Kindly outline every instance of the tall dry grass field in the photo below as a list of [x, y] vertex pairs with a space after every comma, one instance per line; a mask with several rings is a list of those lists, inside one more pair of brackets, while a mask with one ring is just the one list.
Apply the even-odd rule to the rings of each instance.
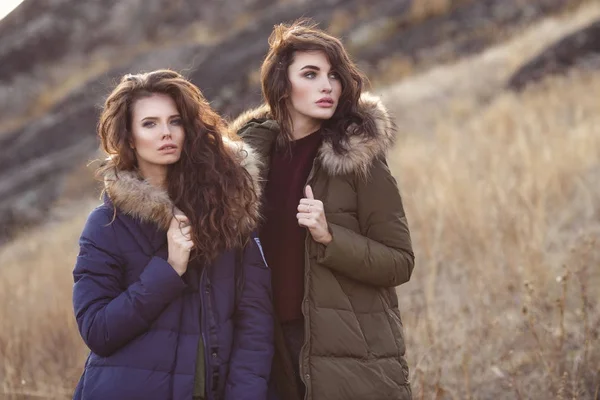
[[416, 267], [411, 283], [399, 289], [416, 398], [471, 399], [595, 399], [600, 385], [600, 308], [600, 130], [600, 74], [579, 73], [566, 79], [557, 79], [522, 95], [502, 94], [477, 115], [441, 125], [428, 138], [407, 136], [396, 150], [393, 165], [402, 187], [417, 257]]
[[79, 210], [74, 218], [59, 225], [48, 226], [33, 234], [24, 234], [13, 243], [0, 250], [0, 399], [38, 399], [67, 398], [72, 395], [76, 380], [85, 359], [86, 349], [78, 334], [71, 302], [72, 277], [71, 272], [77, 252], [77, 241], [87, 214]]
[[[440, 80], [438, 97], [422, 96], [409, 115], [406, 100], [433, 82], [425, 75], [382, 92], [403, 133], [389, 160], [401, 187], [418, 260], [412, 280], [398, 289], [405, 330], [415, 399], [597, 399], [600, 385], [600, 265], [600, 72], [578, 72], [566, 77], [552, 79], [520, 95], [503, 92], [499, 84], [516, 64], [501, 57], [524, 57], [521, 46], [507, 47], [443, 68], [446, 84]], [[0, 399], [69, 398], [79, 377], [87, 352], [78, 334], [71, 307], [72, 269], [77, 251], [77, 240], [91, 204], [72, 210], [73, 218], [23, 235], [0, 250]], [[467, 91], [459, 77], [467, 75], [471, 67], [473, 79]], [[430, 79], [441, 79], [435, 70]]]

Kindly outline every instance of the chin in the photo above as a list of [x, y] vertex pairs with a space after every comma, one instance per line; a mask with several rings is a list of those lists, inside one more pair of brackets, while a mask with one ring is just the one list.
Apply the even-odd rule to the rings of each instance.
[[173, 164], [177, 163], [180, 159], [180, 157], [173, 157], [173, 158], [169, 160], [166, 164], [170, 165]]
[[334, 114], [335, 110], [332, 111], [328, 110], [321, 110], [323, 111], [313, 113], [313, 115], [311, 115], [311, 117], [317, 120], [328, 120], [332, 118]]
[[158, 160], [156, 160], [155, 164], [160, 165], [170, 165], [174, 164], [180, 160], [180, 156], [178, 155], [172, 155], [174, 156], [167, 157], [163, 157]]

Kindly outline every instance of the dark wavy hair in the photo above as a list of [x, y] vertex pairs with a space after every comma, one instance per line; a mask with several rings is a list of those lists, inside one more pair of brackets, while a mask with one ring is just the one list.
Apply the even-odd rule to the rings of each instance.
[[242, 247], [257, 223], [258, 215], [255, 211], [257, 202], [251, 176], [240, 164], [239, 155], [222, 141], [225, 136], [230, 140], [240, 140], [228, 134], [223, 120], [211, 107], [198, 88], [178, 73], [170, 70], [159, 70], [148, 73], [125, 75], [107, 98], [97, 128], [102, 148], [109, 156], [106, 162], [96, 171], [98, 177], [103, 177], [108, 170], [113, 170], [118, 179], [118, 171], [137, 170], [136, 155], [129, 145], [132, 139], [132, 108], [136, 100], [156, 94], [165, 94], [173, 99], [181, 116], [185, 135], [181, 157], [177, 162], [168, 166], [167, 179], [167, 192], [175, 207], [179, 208], [190, 220], [194, 250], [193, 257], [198, 257], [205, 262], [213, 261], [222, 250]]
[[326, 140], [331, 141], [334, 150], [343, 155], [347, 150], [346, 146], [349, 136], [361, 134], [370, 137], [375, 137], [377, 133], [375, 123], [370, 115], [362, 112], [359, 107], [359, 100], [364, 86], [367, 81], [365, 76], [352, 61], [340, 40], [318, 28], [316, 24], [307, 19], [300, 19], [289, 25], [283, 24], [276, 25], [269, 38], [269, 50], [261, 67], [261, 75], [262, 93], [270, 109], [271, 115], [280, 125], [281, 132], [278, 136], [278, 144], [283, 145], [291, 141], [292, 123], [288, 100], [291, 89], [291, 84], [288, 74], [288, 67], [293, 63], [295, 52], [300, 51], [323, 51], [332, 67], [341, 79], [342, 91], [337, 107], [333, 116], [322, 123], [322, 134]]

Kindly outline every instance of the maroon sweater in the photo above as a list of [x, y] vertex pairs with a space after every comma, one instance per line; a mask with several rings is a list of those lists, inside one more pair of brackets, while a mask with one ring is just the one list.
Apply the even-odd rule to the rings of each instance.
[[280, 322], [287, 322], [303, 318], [301, 308], [304, 289], [305, 241], [307, 232], [306, 228], [300, 227], [296, 217], [299, 200], [304, 197], [304, 188], [319, 148], [321, 144], [321, 135], [318, 131], [310, 135], [291, 143], [291, 149], [274, 149], [271, 155], [271, 164], [265, 191], [263, 210], [265, 221], [260, 231], [260, 236], [264, 249], [266, 260], [272, 271], [272, 281], [274, 305], [276, 314]]

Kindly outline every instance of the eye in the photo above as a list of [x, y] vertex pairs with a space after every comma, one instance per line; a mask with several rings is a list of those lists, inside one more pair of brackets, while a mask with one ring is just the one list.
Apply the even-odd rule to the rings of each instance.
[[305, 73], [304, 76], [305, 77], [309, 79], [312, 79], [316, 77], [316, 73], [312, 71]]
[[331, 72], [329, 75], [330, 79], [339, 80], [340, 78], [339, 74], [336, 72]]
[[153, 121], [146, 121], [144, 122], [143, 122], [142, 126], [145, 128], [150, 128], [156, 125], [155, 124]]
[[182, 125], [182, 121], [181, 118], [175, 118], [171, 120], [171, 124], [176, 126], [180, 126]]

